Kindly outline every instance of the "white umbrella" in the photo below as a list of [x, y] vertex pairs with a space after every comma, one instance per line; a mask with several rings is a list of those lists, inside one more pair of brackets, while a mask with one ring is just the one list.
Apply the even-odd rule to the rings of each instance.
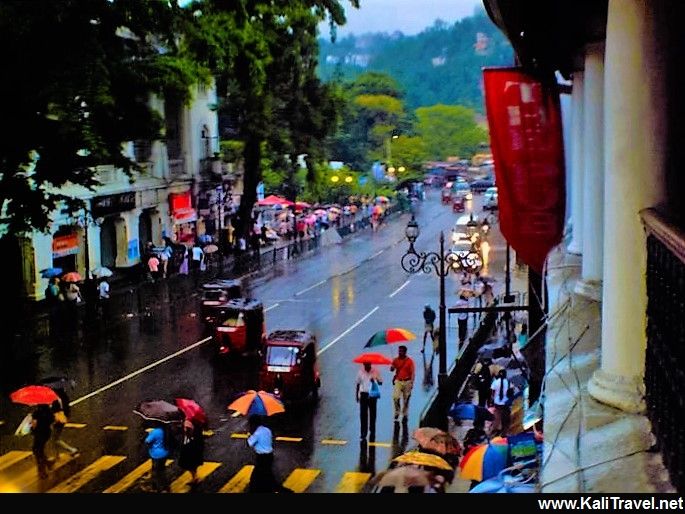
[[97, 268], [96, 268], [91, 272], [94, 277], [99, 278], [112, 277], [113, 273], [109, 268], [105, 267], [99, 267]]

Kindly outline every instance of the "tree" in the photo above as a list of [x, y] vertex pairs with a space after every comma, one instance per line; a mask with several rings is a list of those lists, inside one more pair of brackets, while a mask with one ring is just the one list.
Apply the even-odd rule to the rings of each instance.
[[[217, 75], [218, 91], [222, 98], [221, 110], [236, 128], [236, 135], [244, 144], [244, 191], [239, 209], [238, 230], [244, 233], [251, 228], [250, 216], [256, 197], [256, 187], [262, 176], [261, 164], [264, 144], [275, 169], [286, 168], [286, 188], [293, 197], [298, 155], [306, 153], [307, 167], [311, 170], [328, 133], [325, 119], [335, 115], [335, 104], [326, 86], [321, 85], [315, 75], [318, 52], [315, 27], [321, 20], [329, 19], [333, 34], [336, 26], [345, 24], [344, 10], [338, 0], [208, 0], [191, 6], [202, 27], [193, 33], [189, 46]], [[358, 0], [349, 0], [353, 7], [358, 7]], [[316, 178], [313, 170], [309, 177]]]
[[185, 12], [174, 3], [151, 0], [34, 1], [4, 0], [0, 5], [0, 46], [3, 50], [3, 79], [0, 83], [0, 96], [2, 103], [2, 121], [6, 129], [0, 143], [0, 214], [10, 233], [47, 228], [51, 213], [60, 201], [66, 201], [78, 208], [77, 201], [59, 194], [59, 188], [69, 183], [80, 185], [93, 189], [97, 185], [96, 166], [109, 164], [122, 169], [131, 176], [138, 165], [124, 154], [123, 144], [129, 141], [159, 139], [163, 125], [160, 117], [149, 105], [150, 96], [172, 94], [183, 100], [189, 100], [189, 87], [192, 83], [210, 79], [205, 70], [177, 53], [177, 31]]
[[416, 109], [416, 116], [418, 121], [416, 127], [417, 134], [422, 138], [426, 146], [428, 158], [435, 160], [443, 160], [449, 156], [469, 157], [477, 152], [479, 144], [488, 140], [488, 135], [486, 130], [476, 124], [474, 111], [463, 106], [438, 104], [430, 107], [423, 107]]

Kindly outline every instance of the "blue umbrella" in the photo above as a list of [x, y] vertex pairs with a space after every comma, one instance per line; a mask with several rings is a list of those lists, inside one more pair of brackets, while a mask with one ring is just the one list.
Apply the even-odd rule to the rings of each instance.
[[464, 402], [466, 403], [454, 403], [447, 414], [455, 420], [474, 420], [477, 418], [484, 420], [492, 420], [493, 416], [489, 410], [476, 404]]
[[536, 493], [536, 486], [531, 483], [525, 483], [507, 474], [500, 473], [498, 476], [484, 481], [472, 488], [468, 493]]
[[60, 268], [48, 268], [41, 270], [41, 276], [44, 278], [51, 278], [56, 277], [62, 274], [64, 269]]

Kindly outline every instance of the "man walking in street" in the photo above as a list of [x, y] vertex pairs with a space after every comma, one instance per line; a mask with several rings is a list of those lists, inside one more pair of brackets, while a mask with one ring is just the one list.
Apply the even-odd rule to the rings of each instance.
[[429, 304], [426, 304], [423, 313], [424, 323], [425, 321], [424, 328], [423, 341], [421, 353], [425, 353], [425, 345], [427, 336], [433, 339], [434, 328], [434, 324], [436, 317], [435, 311], [431, 308]]
[[[461, 349], [465, 341], [467, 336], [468, 326], [468, 313], [464, 312], [459, 312], [457, 316], [458, 320], [458, 329], [459, 345], [459, 349]], [[468, 300], [464, 294], [461, 294], [458, 301], [456, 303], [456, 308], [468, 308], [469, 306]]]
[[[399, 417], [402, 413], [403, 420], [407, 421], [410, 397], [412, 392], [415, 375], [415, 367], [414, 362], [411, 358], [407, 356], [407, 347], [402, 344], [399, 348], [399, 356], [393, 360], [390, 370], [395, 372], [393, 379], [394, 422], [399, 422]], [[402, 400], [402, 409], [400, 409], [400, 400]]]

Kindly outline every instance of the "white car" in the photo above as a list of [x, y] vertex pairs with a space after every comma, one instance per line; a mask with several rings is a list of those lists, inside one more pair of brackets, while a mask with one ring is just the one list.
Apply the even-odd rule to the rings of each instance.
[[483, 263], [480, 255], [472, 250], [472, 242], [467, 238], [452, 245], [448, 258], [451, 262], [451, 265], [456, 269], [460, 269], [464, 260], [467, 260], [467, 264], [470, 266], [474, 266], [482, 267]]
[[487, 189], [484, 195], [484, 199], [483, 208], [485, 210], [493, 210], [498, 209], [498, 191], [497, 187], [492, 187]]

